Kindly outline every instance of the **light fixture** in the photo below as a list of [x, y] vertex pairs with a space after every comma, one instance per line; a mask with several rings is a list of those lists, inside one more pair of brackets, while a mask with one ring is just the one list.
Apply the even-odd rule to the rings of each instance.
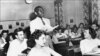
[[32, 0], [25, 0], [26, 3], [29, 4], [33, 2]]

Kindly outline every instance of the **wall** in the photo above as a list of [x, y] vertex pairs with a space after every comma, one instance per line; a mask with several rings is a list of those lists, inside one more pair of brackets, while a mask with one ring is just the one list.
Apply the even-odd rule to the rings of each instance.
[[65, 23], [64, 24], [68, 23], [69, 25], [70, 23], [70, 19], [73, 19], [75, 24], [77, 25], [81, 22], [83, 22], [83, 6], [82, 2], [84, 1], [81, 0], [63, 0], [63, 10], [64, 8], [63, 12], [64, 16], [64, 21]]
[[[38, 6], [39, 5], [43, 6], [45, 9], [45, 16], [46, 18], [50, 18], [51, 22], [51, 25], [54, 26], [55, 25], [55, 21], [54, 17], [55, 19], [54, 14], [54, 0], [33, 0], [33, 3], [29, 4], [27, 4], [26, 5], [25, 0], [1, 0], [0, 5], [1, 5], [0, 12], [1, 10], [0, 14], [1, 12], [0, 17], [0, 25], [1, 25], [5, 26], [3, 27], [4, 29], [8, 29], [6, 26], [9, 26], [7, 25], [12, 24], [15, 29], [16, 27], [16, 21], [19, 21], [21, 23], [20, 19], [21, 20], [22, 20], [25, 24], [25, 26], [28, 26], [29, 14], [33, 11], [34, 7]], [[74, 19], [74, 23], [78, 25], [79, 23], [83, 21], [83, 15], [82, 11], [83, 13], [82, 7], [83, 9], [82, 4], [82, 0], [63, 0], [63, 4], [62, 2], [63, 6], [63, 14], [64, 18], [63, 16], [64, 21], [63, 19], [64, 25], [65, 27], [66, 23], [69, 23], [70, 18], [73, 18]], [[6, 20], [15, 20], [13, 21], [4, 21]], [[21, 19], [26, 19], [24, 20]]]
[[[52, 19], [54, 19], [54, 10], [53, 7], [54, 9], [53, 4], [53, 0], [47, 0], [49, 1], [45, 0], [33, 0], [33, 3], [29, 4], [27, 4], [26, 5], [25, 0], [1, 0], [0, 3], [1, 6], [0, 11], [0, 25], [3, 25], [3, 29], [6, 29], [4, 30], [8, 29], [8, 26], [11, 25], [13, 26], [13, 30], [12, 28], [13, 31], [16, 27], [17, 29], [16, 22], [23, 23], [25, 24], [25, 27], [29, 25], [29, 14], [33, 11], [34, 7], [40, 5], [44, 7], [45, 9], [46, 7], [45, 11], [46, 9], [46, 12], [49, 12], [45, 14], [45, 17], [50, 18], [52, 18], [51, 20], [51, 24], [53, 22], [54, 24], [54, 20], [53, 21]], [[53, 23], [52, 25], [54, 25]]]
[[100, 0], [98, 0], [98, 8], [99, 12], [98, 10], [99, 14], [99, 18], [97, 19], [99, 19], [98, 24], [100, 24]]

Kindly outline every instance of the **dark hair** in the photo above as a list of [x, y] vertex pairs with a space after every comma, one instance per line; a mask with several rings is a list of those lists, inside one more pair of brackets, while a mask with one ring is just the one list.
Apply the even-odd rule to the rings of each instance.
[[26, 36], [28, 40], [31, 34], [30, 29], [30, 28], [29, 26], [25, 28], [24, 31], [26, 35]]
[[33, 12], [29, 15], [30, 21], [34, 20], [37, 16], [37, 15]]
[[40, 8], [44, 8], [41, 6], [37, 6], [34, 8], [34, 12], [38, 13], [39, 9]]
[[40, 30], [35, 30], [34, 34], [33, 32], [32, 35], [31, 34], [30, 38], [27, 42], [28, 47], [32, 48], [33, 47], [36, 45], [35, 39], [39, 39], [39, 37], [43, 34], [44, 34], [46, 33]]
[[94, 31], [91, 27], [89, 32], [93, 40], [94, 38], [95, 40], [97, 33], [96, 35], [95, 29]]
[[2, 38], [2, 35], [0, 33], [0, 38]]
[[89, 34], [90, 34], [92, 39], [95, 39], [96, 37], [96, 32], [90, 27], [86, 27], [83, 29], [88, 30], [89, 30]]
[[9, 31], [7, 30], [3, 30], [1, 33], [2, 36], [4, 34], [2, 33], [7, 33], [8, 35]]
[[39, 37], [43, 34], [45, 34], [45, 32], [41, 30], [35, 30], [35, 32], [30, 36], [35, 39], [39, 39]]
[[23, 31], [23, 32], [25, 31], [21, 28], [18, 28], [14, 30], [14, 34], [17, 35], [18, 32]]
[[84, 28], [84, 24], [82, 23], [80, 23], [79, 26], [80, 29], [80, 25], [83, 25]]
[[34, 40], [34, 38], [31, 38], [27, 40], [27, 46], [31, 48], [33, 48], [36, 44]]
[[73, 25], [72, 30], [72, 32], [77, 32], [78, 28], [76, 25]]
[[9, 33], [7, 38], [6, 39], [7, 43], [8, 42], [10, 41], [10, 37], [11, 35], [13, 39], [16, 39], [14, 35], [14, 33]]

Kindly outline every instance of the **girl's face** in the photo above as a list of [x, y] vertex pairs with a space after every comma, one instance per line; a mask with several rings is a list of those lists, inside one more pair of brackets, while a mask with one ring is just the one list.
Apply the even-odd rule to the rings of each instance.
[[92, 26], [92, 29], [96, 30], [97, 28], [97, 27], [94, 23]]
[[39, 46], [44, 46], [46, 41], [45, 37], [47, 37], [43, 34], [38, 38], [40, 39], [36, 39], [36, 44], [41, 45]]

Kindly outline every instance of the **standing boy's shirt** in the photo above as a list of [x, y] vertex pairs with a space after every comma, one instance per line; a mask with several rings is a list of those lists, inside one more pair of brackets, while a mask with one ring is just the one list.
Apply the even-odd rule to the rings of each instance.
[[27, 40], [28, 39], [24, 39], [24, 40], [21, 44], [18, 39], [16, 39], [11, 42], [10, 43], [9, 50], [8, 48], [7, 56], [17, 56], [21, 54], [21, 52], [27, 48], [27, 42], [26, 44]]
[[[37, 29], [47, 31], [51, 31], [55, 28], [50, 25], [50, 20], [46, 18], [44, 18], [41, 19], [41, 18], [37, 17], [35, 17], [37, 18], [31, 21], [30, 22], [30, 30], [31, 34]], [[42, 21], [42, 20], [43, 19], [43, 20], [45, 24], [45, 26]]]

